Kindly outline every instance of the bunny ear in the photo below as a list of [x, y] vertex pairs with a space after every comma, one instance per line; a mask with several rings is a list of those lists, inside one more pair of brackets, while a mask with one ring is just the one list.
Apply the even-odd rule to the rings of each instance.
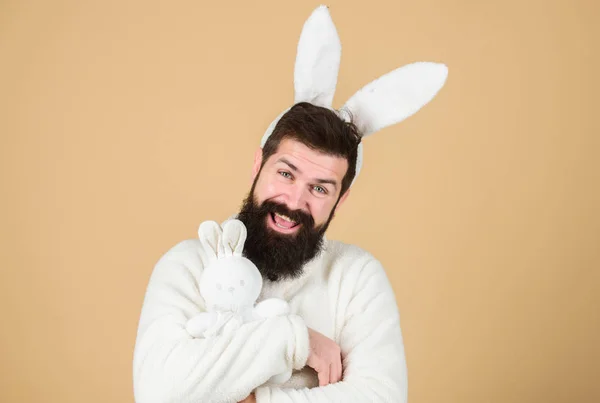
[[[411, 116], [433, 99], [445, 83], [449, 69], [443, 64], [428, 62], [418, 62], [403, 66], [384, 75], [368, 84], [354, 94], [340, 110], [340, 115], [348, 121], [351, 117], [364, 137], [374, 133], [386, 127], [397, 123]], [[344, 113], [350, 111], [350, 116]]]
[[341, 44], [337, 31], [326, 6], [318, 6], [304, 24], [298, 44], [294, 74], [295, 102], [308, 102], [320, 106], [330, 108], [332, 103], [336, 87], [341, 55]]
[[220, 247], [221, 255], [219, 256], [241, 256], [243, 251], [244, 244], [247, 236], [247, 230], [243, 223], [237, 219], [232, 219], [224, 223], [223, 228], [223, 234]]
[[219, 225], [214, 221], [206, 221], [202, 222], [199, 228], [198, 233], [201, 243], [211, 258], [217, 258], [218, 254], [219, 245], [221, 240], [222, 235], [222, 231]]
[[[323, 5], [316, 8], [305, 22], [298, 43], [294, 71], [294, 77], [295, 103], [306, 102], [331, 109], [337, 82], [341, 56], [341, 43], [336, 29], [330, 15], [328, 7]], [[279, 120], [291, 108], [287, 108], [274, 119], [266, 130], [261, 140], [260, 146], [263, 147], [270, 136]]]

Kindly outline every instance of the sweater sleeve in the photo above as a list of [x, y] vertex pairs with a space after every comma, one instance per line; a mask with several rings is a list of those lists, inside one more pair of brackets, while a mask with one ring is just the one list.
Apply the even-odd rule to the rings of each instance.
[[256, 389], [257, 403], [314, 403], [337, 402], [370, 403], [405, 403], [407, 399], [407, 370], [398, 309], [394, 293], [383, 268], [377, 260], [371, 260], [362, 270], [354, 287], [353, 295], [349, 298], [342, 320], [344, 324], [339, 337], [339, 344], [342, 352], [343, 378], [340, 382], [321, 387], [297, 389], [262, 386]]
[[181, 246], [170, 251], [157, 263], [148, 284], [140, 318], [134, 351], [133, 374], [135, 402], [139, 403], [238, 402], [248, 396], [252, 390], [266, 381], [272, 376], [289, 370], [303, 368], [308, 356], [308, 332], [303, 320], [295, 315], [283, 316], [247, 323], [233, 333], [206, 339], [192, 338], [185, 329], [186, 320], [203, 311], [197, 281], [202, 270], [202, 264], [196, 251], [198, 247], [195, 243], [193, 248]]

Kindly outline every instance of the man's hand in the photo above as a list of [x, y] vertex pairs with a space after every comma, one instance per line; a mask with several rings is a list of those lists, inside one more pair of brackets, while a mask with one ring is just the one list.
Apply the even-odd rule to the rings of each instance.
[[[325, 386], [331, 383], [341, 382], [342, 374], [341, 351], [339, 346], [332, 340], [320, 333], [308, 327], [309, 339], [309, 356], [307, 361], [307, 365], [315, 370], [318, 374], [319, 382], [319, 386]], [[239, 403], [256, 403], [256, 398], [253, 392], [249, 396]]]
[[325, 386], [331, 383], [339, 382], [342, 378], [341, 350], [339, 346], [332, 340], [315, 330], [308, 328], [310, 348], [307, 365], [314, 369], [318, 374], [319, 386]]
[[256, 403], [256, 398], [254, 393], [251, 393], [249, 396], [239, 403]]

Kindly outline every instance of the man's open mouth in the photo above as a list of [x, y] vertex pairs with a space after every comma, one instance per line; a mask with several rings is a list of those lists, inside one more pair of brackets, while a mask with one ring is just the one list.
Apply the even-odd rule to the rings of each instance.
[[281, 229], [285, 231], [286, 230], [290, 230], [298, 226], [299, 225], [297, 222], [290, 218], [282, 214], [276, 213], [272, 213], [270, 214], [272, 222], [276, 227]]

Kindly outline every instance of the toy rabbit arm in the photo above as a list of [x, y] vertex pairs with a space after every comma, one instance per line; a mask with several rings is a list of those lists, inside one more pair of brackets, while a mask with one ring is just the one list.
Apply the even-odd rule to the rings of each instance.
[[407, 403], [407, 371], [399, 315], [393, 290], [380, 263], [373, 258], [369, 263], [346, 275], [348, 283], [342, 284], [342, 288], [357, 290], [349, 298], [348, 304], [335, 320], [343, 324], [338, 338], [343, 358], [343, 378], [341, 382], [321, 387], [296, 389], [262, 386], [256, 390], [257, 403], [324, 403], [328, 402], [379, 403]]
[[204, 337], [204, 333], [218, 322], [219, 318], [219, 314], [216, 312], [202, 312], [188, 321], [186, 324], [186, 329], [191, 336], [198, 337]]
[[134, 353], [134, 387], [136, 403], [161, 401], [194, 402], [208, 402], [241, 401], [253, 390], [273, 376], [294, 369], [300, 369], [305, 365], [308, 355], [308, 330], [303, 320], [297, 315], [280, 316], [247, 323], [235, 331], [207, 339], [190, 337], [185, 327], [188, 319], [202, 312], [198, 309], [199, 291], [196, 282], [203, 270], [202, 263], [198, 256], [199, 241], [179, 245], [167, 253], [157, 264], [150, 279], [142, 309]]
[[289, 304], [284, 300], [277, 298], [270, 298], [257, 303], [254, 309], [254, 318], [258, 319], [262, 319], [277, 316], [285, 315], [289, 314], [290, 310]]

